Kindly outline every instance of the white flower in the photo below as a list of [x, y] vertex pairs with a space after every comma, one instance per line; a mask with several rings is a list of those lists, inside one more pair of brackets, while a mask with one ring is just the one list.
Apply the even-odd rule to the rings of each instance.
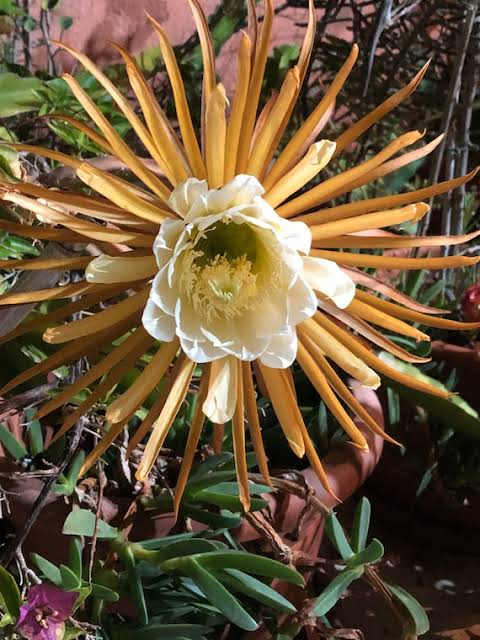
[[162, 224], [153, 247], [158, 269], [143, 316], [144, 327], [155, 339], [169, 342], [177, 335], [184, 351], [192, 361], [204, 363], [230, 355], [249, 361], [259, 358], [266, 366], [285, 369], [295, 360], [297, 348], [296, 325], [314, 314], [317, 308], [316, 292], [330, 299], [340, 308], [347, 307], [354, 295], [354, 283], [333, 262], [310, 257], [311, 234], [306, 224], [282, 219], [262, 197], [264, 189], [254, 176], [238, 175], [222, 188], [209, 190], [206, 182], [191, 178], [174, 188], [168, 204], [183, 220], [167, 220]]

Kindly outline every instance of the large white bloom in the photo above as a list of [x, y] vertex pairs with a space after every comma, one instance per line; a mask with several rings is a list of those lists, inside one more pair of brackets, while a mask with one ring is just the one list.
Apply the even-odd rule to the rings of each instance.
[[169, 201], [171, 208], [183, 218], [163, 222], [153, 247], [159, 271], [153, 281], [149, 298], [143, 316], [144, 327], [156, 339], [167, 342], [178, 336], [183, 350], [193, 361], [204, 363], [232, 355], [243, 360], [260, 359], [265, 365], [276, 368], [287, 368], [294, 361], [297, 349], [296, 325], [314, 314], [317, 308], [316, 292], [330, 299], [340, 308], [347, 307], [354, 295], [354, 283], [333, 262], [308, 256], [311, 243], [311, 234], [306, 224], [282, 219], [262, 197], [264, 190], [256, 178], [248, 175], [238, 175], [222, 188], [209, 190], [206, 182], [191, 178], [174, 189]]

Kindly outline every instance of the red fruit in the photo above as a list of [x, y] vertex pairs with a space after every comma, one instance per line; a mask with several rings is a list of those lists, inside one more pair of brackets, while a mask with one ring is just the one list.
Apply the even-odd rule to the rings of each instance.
[[470, 286], [465, 292], [462, 302], [462, 307], [464, 318], [467, 322], [480, 322], [480, 283]]

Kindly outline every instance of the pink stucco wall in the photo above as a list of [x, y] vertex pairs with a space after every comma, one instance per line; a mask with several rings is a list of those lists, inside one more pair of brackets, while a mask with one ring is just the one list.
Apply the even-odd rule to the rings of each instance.
[[[62, 0], [53, 14], [51, 35], [54, 39], [59, 37], [58, 18], [61, 14], [73, 17], [73, 26], [62, 35], [65, 42], [79, 48], [101, 64], [116, 62], [119, 58], [107, 41], [116, 41], [135, 54], [156, 43], [155, 37], [145, 17], [145, 12], [149, 13], [163, 24], [169, 33], [173, 44], [181, 43], [190, 36], [194, 28], [194, 23], [186, 0]], [[294, 41], [302, 41], [303, 29], [295, 25], [296, 22], [305, 23], [307, 19], [307, 11], [300, 9], [286, 9], [275, 21], [272, 46]], [[224, 47], [218, 70], [222, 76], [235, 59], [236, 37]], [[72, 61], [70, 56], [62, 53], [57, 56], [60, 70], [71, 70]], [[218, 6], [219, 0], [201, 0], [203, 8], [208, 15]], [[41, 47], [35, 52], [35, 60], [39, 66], [44, 66], [44, 53]], [[343, 25], [336, 29], [336, 34], [350, 40], [350, 35]], [[36, 5], [40, 5], [40, 0], [35, 0]]]

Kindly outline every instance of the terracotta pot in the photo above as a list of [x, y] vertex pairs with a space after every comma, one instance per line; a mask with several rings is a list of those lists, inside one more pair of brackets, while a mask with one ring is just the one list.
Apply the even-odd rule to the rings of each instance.
[[[357, 421], [366, 437], [371, 450], [366, 454], [349, 444], [343, 445], [331, 451], [323, 461], [333, 490], [339, 501], [343, 501], [353, 494], [365, 481], [378, 463], [383, 447], [383, 439], [367, 430], [364, 424]], [[24, 545], [24, 553], [37, 552], [57, 563], [65, 560], [68, 538], [61, 534], [61, 527], [71, 508], [64, 497], [51, 495]], [[41, 479], [33, 478], [24, 479], [20, 476], [14, 479], [0, 478], [0, 484], [8, 494], [11, 510], [10, 517], [17, 528], [21, 528], [33, 505], [42, 486]], [[273, 495], [267, 496], [276, 531], [285, 536], [294, 530], [306, 503], [298, 497], [290, 494], [279, 500]], [[171, 514], [157, 514], [153, 511], [139, 511], [135, 516], [135, 524], [129, 537], [133, 540], [167, 536], [174, 523]], [[292, 551], [317, 557], [323, 533], [323, 517], [316, 511], [304, 523], [298, 540], [290, 544]], [[354, 386], [354, 394], [379, 424], [383, 426], [383, 415], [378, 397], [373, 391]], [[106, 521], [114, 523], [125, 513], [131, 501], [129, 497], [112, 499], [105, 496], [102, 505], [102, 516]], [[328, 507], [333, 507], [338, 501], [324, 490], [312, 469], [307, 467], [302, 473], [307, 483], [315, 492], [318, 498]], [[247, 542], [258, 539], [259, 533], [245, 521], [236, 533], [239, 542]], [[0, 473], [10, 472], [19, 469], [10, 461], [3, 457], [0, 461]], [[194, 529], [201, 529], [202, 525], [193, 522]]]
[[446, 362], [452, 369], [455, 368], [459, 375], [459, 382], [457, 390], [463, 398], [473, 406], [476, 410], [480, 412], [480, 399], [478, 391], [478, 382], [480, 378], [480, 342], [474, 342], [470, 345], [466, 346], [461, 346], [441, 341], [434, 341], [432, 344], [432, 356], [434, 360]]

